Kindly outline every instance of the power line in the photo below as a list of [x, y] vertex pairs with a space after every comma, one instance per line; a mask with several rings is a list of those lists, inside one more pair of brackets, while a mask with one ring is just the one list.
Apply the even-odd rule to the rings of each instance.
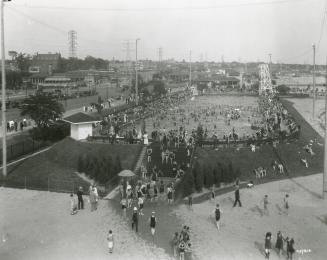
[[52, 7], [48, 6], [28, 5], [16, 5], [14, 6], [32, 9], [43, 9], [56, 10], [79, 11], [88, 11], [86, 12], [95, 11], [99, 11], [104, 12], [108, 11], [113, 12], [135, 12], [142, 11], [140, 12], [147, 11], [178, 11], [183, 10], [181, 11], [205, 10], [222, 9], [226, 8], [243, 7], [257, 6], [270, 5], [283, 4], [293, 2], [299, 3], [297, 2], [302, 1], [310, 1], [308, 0], [279, 0], [275, 1], [255, 2], [240, 3], [234, 4], [227, 4], [207, 6], [195, 6], [173, 7], [168, 7], [162, 8], [164, 7], [133, 8], [105, 8], [75, 7], [53, 6]]

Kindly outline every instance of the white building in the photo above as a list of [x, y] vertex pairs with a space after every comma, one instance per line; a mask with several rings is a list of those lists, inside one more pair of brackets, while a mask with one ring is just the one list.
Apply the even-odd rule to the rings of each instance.
[[76, 140], [81, 140], [85, 139], [89, 136], [93, 136], [93, 124], [99, 122], [101, 122], [100, 121], [89, 115], [88, 115], [81, 112], [74, 114], [63, 119], [63, 121], [70, 123], [71, 128], [71, 132], [70, 134], [71, 138], [75, 139]]

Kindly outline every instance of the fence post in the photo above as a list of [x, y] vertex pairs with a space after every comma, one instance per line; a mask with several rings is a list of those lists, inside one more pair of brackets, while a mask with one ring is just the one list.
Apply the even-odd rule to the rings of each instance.
[[24, 183], [25, 191], [27, 187], [26, 182], [26, 175], [24, 178]]

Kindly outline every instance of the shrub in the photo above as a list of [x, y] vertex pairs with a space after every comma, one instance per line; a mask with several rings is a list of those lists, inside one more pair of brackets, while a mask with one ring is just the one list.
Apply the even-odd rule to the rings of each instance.
[[77, 166], [77, 171], [81, 173], [85, 171], [84, 165], [84, 161], [82, 156], [81, 155], [78, 157]]
[[195, 167], [193, 169], [194, 182], [196, 191], [201, 192], [203, 187], [204, 180], [203, 171], [202, 171], [200, 166], [198, 162], [196, 162]]
[[213, 186], [214, 182], [213, 172], [211, 168], [211, 166], [205, 165], [204, 168], [203, 173], [204, 171], [204, 186], [207, 188], [209, 188]]

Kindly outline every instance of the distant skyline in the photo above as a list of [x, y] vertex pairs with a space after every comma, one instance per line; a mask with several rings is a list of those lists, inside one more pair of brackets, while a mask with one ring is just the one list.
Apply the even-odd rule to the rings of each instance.
[[[108, 59], [114, 58], [121, 60], [125, 60], [124, 42], [129, 39], [134, 44], [136, 38], [140, 38], [138, 55], [140, 59], [158, 60], [158, 48], [163, 48], [163, 59], [189, 60], [189, 53], [192, 49], [192, 61], [199, 61], [207, 57], [207, 61], [225, 61], [254, 62], [259, 61], [268, 62], [271, 53], [273, 62], [312, 64], [312, 44], [316, 43], [317, 49], [316, 64], [325, 64], [327, 52], [327, 21], [326, 14], [327, 0], [175, 0], [171, 1], [163, 0], [94, 0], [90, 1], [82, 0], [14, 0], [5, 3], [5, 32], [6, 54], [8, 59], [8, 51], [14, 50], [18, 52], [37, 53], [60, 52], [64, 57], [68, 57], [68, 30], [77, 30], [77, 57], [82, 58], [88, 55]], [[135, 57], [134, 46], [130, 55], [133, 60]]]

